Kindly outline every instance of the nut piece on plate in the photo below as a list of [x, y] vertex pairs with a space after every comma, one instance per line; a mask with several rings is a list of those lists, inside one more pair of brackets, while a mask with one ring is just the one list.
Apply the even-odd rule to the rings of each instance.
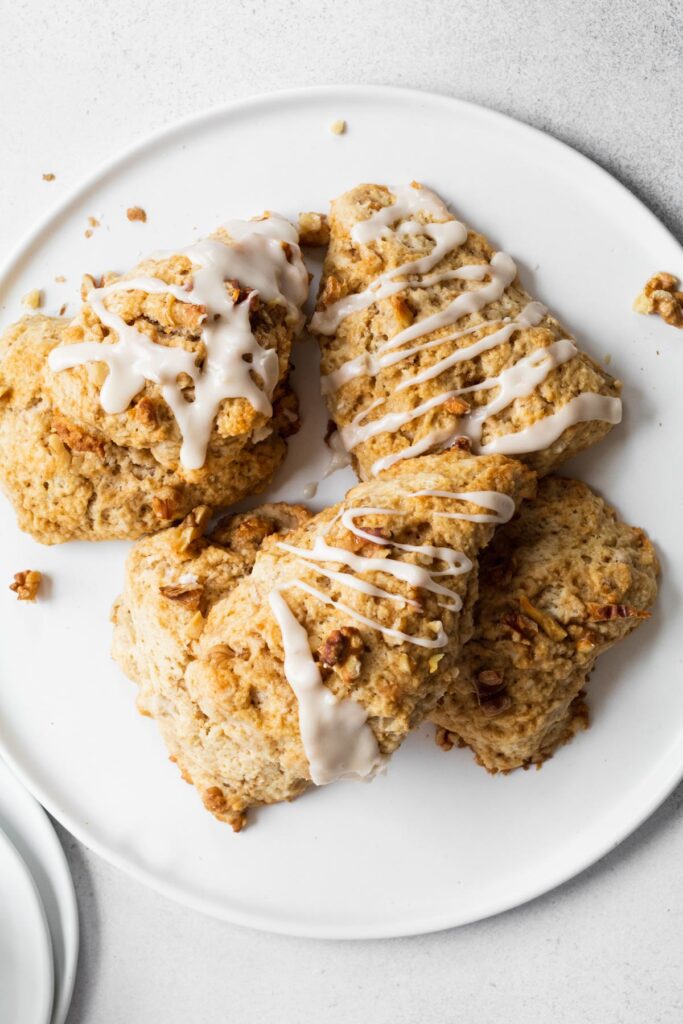
[[132, 222], [138, 221], [145, 223], [147, 220], [147, 215], [145, 210], [138, 206], [127, 208], [127, 219]]
[[9, 589], [17, 594], [17, 600], [28, 601], [35, 601], [39, 591], [42, 579], [42, 574], [36, 570], [25, 570], [15, 574], [13, 583], [10, 584]]
[[661, 272], [650, 278], [634, 302], [633, 309], [637, 312], [643, 314], [658, 314], [667, 324], [679, 328], [683, 328], [683, 291], [677, 290], [678, 278], [666, 272]]
[[432, 717], [438, 728], [437, 742], [443, 746], [469, 746], [480, 764], [493, 773], [541, 763], [589, 722], [584, 690], [597, 657], [647, 619], [656, 595], [657, 558], [644, 532], [620, 522], [611, 508], [581, 482], [548, 476], [540, 482], [536, 499], [523, 504], [516, 518], [501, 527], [480, 560], [479, 597], [474, 616], [474, 635], [463, 649], [456, 676], [449, 682], [447, 692]]
[[[15, 507], [19, 526], [46, 544], [78, 539], [135, 538], [182, 519], [196, 506], [226, 507], [266, 486], [287, 452], [286, 438], [297, 428], [296, 400], [288, 383], [292, 343], [303, 325], [302, 307], [310, 287], [295, 227], [276, 213], [253, 221], [230, 221], [211, 236], [188, 247], [151, 256], [125, 275], [83, 276], [81, 310], [72, 321], [33, 315], [8, 328], [0, 339], [2, 386], [9, 389], [0, 403], [0, 484]], [[138, 373], [140, 349], [145, 349], [145, 373]], [[172, 383], [159, 384], [163, 367]], [[209, 344], [215, 358], [207, 360]]]
[[212, 813], [239, 831], [251, 806], [291, 800], [312, 784], [324, 785], [340, 778], [371, 778], [406, 737], [433, 709], [471, 631], [478, 551], [490, 540], [496, 524], [511, 516], [516, 502], [534, 492], [534, 476], [522, 463], [497, 456], [473, 458], [457, 451], [415, 459], [349, 491], [343, 502], [312, 517], [298, 506], [268, 505], [222, 520], [208, 537], [201, 531], [201, 515], [136, 543], [128, 557], [123, 594], [115, 606], [113, 656], [139, 687], [138, 710], [155, 718], [174, 762]]

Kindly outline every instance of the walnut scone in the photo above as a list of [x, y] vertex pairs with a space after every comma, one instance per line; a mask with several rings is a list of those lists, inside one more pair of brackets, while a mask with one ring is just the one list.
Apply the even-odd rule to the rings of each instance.
[[291, 343], [302, 325], [301, 307], [307, 295], [308, 279], [292, 224], [274, 214], [253, 222], [229, 222], [213, 236], [183, 250], [155, 254], [123, 277], [107, 276], [97, 287], [91, 278], [84, 283], [82, 310], [72, 322], [39, 316], [24, 319], [7, 330], [0, 342], [0, 483], [16, 509], [20, 527], [47, 544], [73, 539], [135, 538], [183, 518], [197, 503], [226, 506], [265, 486], [284, 457], [286, 436], [297, 426], [296, 400], [287, 383]]
[[515, 503], [534, 491], [534, 475], [520, 463], [497, 456], [472, 458], [455, 451], [399, 465], [376, 480], [352, 488], [342, 503], [306, 520], [300, 509], [286, 511], [300, 523], [283, 538], [271, 532], [272, 514], [267, 507], [226, 522], [206, 538], [196, 513], [186, 523], [137, 542], [128, 559], [123, 594], [114, 609], [114, 656], [139, 687], [139, 709], [156, 718], [172, 758], [215, 816], [240, 829], [250, 806], [293, 799], [312, 783], [323, 785], [340, 778], [371, 778], [414, 726], [432, 711], [457, 663], [461, 646], [471, 633], [479, 550], [488, 543], [497, 524], [511, 517]]
[[322, 355], [323, 390], [341, 439], [361, 479], [367, 479], [398, 461], [459, 443], [479, 454], [498, 453], [520, 457], [542, 475], [603, 437], [621, 417], [620, 384], [577, 348], [574, 339], [540, 303], [533, 301], [520, 285], [515, 264], [508, 254], [495, 252], [486, 239], [457, 221], [434, 193], [417, 183], [407, 186], [360, 185], [333, 201], [329, 218], [331, 234], [312, 331], [318, 334]]
[[499, 530], [480, 560], [479, 591], [472, 638], [462, 650], [458, 675], [449, 680], [448, 691], [431, 717], [440, 729], [439, 741], [447, 747], [455, 743], [471, 747], [478, 762], [493, 773], [542, 762], [589, 723], [583, 690], [597, 657], [648, 618], [656, 596], [658, 564], [654, 548], [642, 530], [621, 523], [613, 509], [580, 481], [550, 477], [540, 480], [536, 500], [524, 503], [515, 518]]

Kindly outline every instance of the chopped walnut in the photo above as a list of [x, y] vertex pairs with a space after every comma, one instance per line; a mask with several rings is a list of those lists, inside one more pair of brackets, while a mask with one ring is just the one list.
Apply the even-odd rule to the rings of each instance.
[[507, 693], [500, 693], [480, 701], [480, 710], [488, 718], [494, 717], [508, 710], [512, 705], [512, 699]]
[[602, 621], [608, 621], [623, 618], [633, 618], [648, 619], [651, 615], [650, 611], [640, 610], [631, 606], [620, 604], [611, 604], [601, 605], [597, 603], [587, 602], [586, 607], [588, 614], [588, 620], [597, 622]]
[[538, 625], [531, 619], [526, 616], [515, 611], [511, 611], [503, 616], [503, 623], [511, 629], [517, 642], [529, 643], [534, 639], [538, 633]]
[[683, 329], [683, 292], [677, 289], [678, 280], [675, 276], [665, 272], [660, 272], [649, 279], [643, 290], [636, 299], [633, 305], [635, 311], [642, 314], [658, 314], [667, 324]]
[[42, 581], [42, 574], [36, 570], [26, 570], [14, 574], [14, 582], [10, 584], [9, 589], [17, 594], [17, 599], [23, 601], [35, 601]]
[[52, 421], [52, 429], [69, 449], [74, 452], [96, 454], [99, 458], [103, 458], [105, 453], [105, 445], [102, 440], [84, 431], [75, 424], [66, 419], [60, 413], [54, 413]]
[[558, 642], [566, 638], [567, 632], [553, 617], [537, 608], [532, 604], [524, 594], [520, 594], [519, 599], [519, 603], [521, 611], [539, 625], [545, 634], [551, 639]]
[[195, 611], [199, 610], [204, 591], [202, 584], [191, 582], [184, 583], [180, 582], [175, 584], [160, 586], [159, 591], [164, 597], [177, 603], [190, 610]]
[[329, 668], [342, 664], [353, 655], [361, 651], [363, 646], [359, 631], [353, 627], [342, 627], [332, 631], [318, 650], [319, 659], [322, 665]]
[[575, 648], [578, 653], [590, 653], [600, 641], [599, 635], [589, 630], [587, 630], [575, 639]]
[[136, 221], [145, 223], [147, 220], [147, 215], [145, 210], [138, 206], [127, 208], [127, 219], [132, 222]]
[[436, 728], [435, 739], [437, 746], [447, 752], [453, 749], [455, 745], [453, 734], [443, 727], [437, 726]]
[[145, 426], [152, 427], [157, 425], [157, 413], [155, 404], [149, 397], [145, 396], [138, 401], [133, 407], [132, 412], [133, 417], [140, 423]]
[[403, 297], [399, 295], [395, 295], [390, 298], [390, 302], [397, 322], [400, 328], [404, 328], [410, 326], [414, 321], [414, 314]]
[[42, 292], [38, 289], [33, 289], [24, 295], [21, 300], [22, 304], [27, 308], [32, 309], [36, 309], [40, 307], [42, 303]]
[[56, 179], [56, 175], [52, 172], [42, 173], [42, 180], [47, 182], [51, 182]]
[[331, 274], [326, 278], [324, 287], [319, 300], [319, 306], [323, 309], [337, 301], [343, 297], [343, 293], [341, 284], [337, 277]]
[[444, 406], [445, 411], [455, 416], [460, 417], [468, 414], [471, 410], [470, 404], [463, 398], [459, 396], [452, 396], [445, 401]]
[[195, 507], [177, 528], [175, 546], [178, 553], [185, 553], [191, 550], [194, 545], [203, 538], [206, 526], [211, 516], [211, 509], [207, 506], [203, 505]]
[[346, 121], [343, 119], [338, 119], [333, 122], [330, 126], [330, 130], [333, 134], [337, 135], [341, 135], [345, 133], [346, 129]]
[[178, 494], [170, 487], [167, 492], [161, 493], [155, 496], [151, 502], [152, 511], [160, 520], [169, 522], [176, 516], [178, 509]]
[[330, 232], [329, 225], [327, 217], [323, 214], [314, 212], [303, 212], [299, 214], [299, 219], [298, 224], [300, 245], [308, 247], [317, 247], [329, 244]]
[[210, 665], [218, 669], [225, 665], [229, 660], [233, 658], [235, 651], [226, 643], [213, 645], [207, 653], [206, 658]]
[[448, 450], [460, 450], [469, 453], [471, 452], [471, 440], [467, 435], [462, 435], [455, 438], [453, 442], [448, 446]]

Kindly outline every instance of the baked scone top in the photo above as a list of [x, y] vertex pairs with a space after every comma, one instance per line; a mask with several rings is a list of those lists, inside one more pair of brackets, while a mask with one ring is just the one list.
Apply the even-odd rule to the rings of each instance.
[[577, 348], [570, 335], [519, 286], [515, 262], [455, 219], [435, 193], [415, 183], [408, 186], [361, 185], [332, 202], [331, 240], [312, 328], [321, 337], [323, 389], [343, 440], [364, 479], [403, 459], [445, 447], [464, 438], [474, 452], [523, 456], [541, 473], [603, 435], [621, 416], [618, 385]]
[[77, 425], [100, 432], [120, 446], [156, 449], [162, 461], [179, 461], [187, 471], [202, 467], [213, 432], [218, 439], [249, 435], [257, 442], [268, 433], [274, 390], [286, 375], [292, 338], [302, 325], [301, 307], [308, 292], [308, 276], [300, 254], [297, 230], [281, 216], [269, 214], [255, 221], [230, 221], [212, 236], [181, 250], [156, 254], [122, 277], [107, 276], [97, 288], [92, 280], [87, 283], [82, 310], [65, 334], [67, 343], [50, 352], [48, 381], [54, 406]]

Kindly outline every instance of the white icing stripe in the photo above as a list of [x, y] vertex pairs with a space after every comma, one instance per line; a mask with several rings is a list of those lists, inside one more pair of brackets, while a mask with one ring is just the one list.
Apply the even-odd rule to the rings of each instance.
[[[285, 654], [284, 673], [298, 700], [301, 736], [314, 783], [321, 785], [339, 778], [369, 778], [382, 766], [384, 759], [379, 755], [374, 735], [368, 727], [364, 710], [352, 700], [338, 701], [325, 687], [311, 653], [307, 634], [281, 595], [282, 590], [299, 589], [319, 601], [342, 612], [352, 620], [395, 640], [428, 649], [438, 649], [447, 645], [448, 639], [442, 623], [438, 621], [436, 637], [415, 636], [385, 625], [325, 593], [298, 577], [269, 592], [270, 605], [281, 631]], [[382, 573], [408, 585], [447, 598], [438, 606], [457, 612], [462, 606], [462, 600], [456, 592], [438, 582], [438, 578], [459, 576], [470, 571], [473, 565], [464, 553], [437, 546], [402, 544], [359, 528], [354, 520], [364, 516], [406, 516], [405, 511], [388, 508], [358, 506], [338, 512], [328, 525], [324, 535], [315, 537], [312, 548], [300, 548], [285, 541], [277, 542], [277, 547], [295, 556], [305, 569], [340, 585], [375, 598], [420, 609], [418, 601], [370, 583], [353, 574]], [[422, 490], [402, 495], [407, 499], [431, 496], [476, 505], [489, 511], [474, 513], [455, 511], [429, 510], [435, 516], [484, 523], [506, 522], [514, 512], [514, 502], [509, 496], [493, 491], [452, 492], [439, 490]], [[430, 570], [412, 562], [362, 555], [328, 544], [325, 537], [332, 525], [339, 521], [350, 532], [379, 546], [386, 546], [445, 564], [445, 570]], [[328, 564], [346, 566], [352, 572], [343, 572], [330, 568]]]
[[269, 593], [269, 602], [282, 636], [285, 675], [297, 698], [301, 739], [309, 765], [311, 778], [315, 785], [326, 785], [338, 779], [369, 779], [381, 769], [385, 759], [380, 754], [374, 734], [367, 722], [367, 716], [363, 707], [353, 699], [338, 700], [323, 683], [319, 670], [312, 656], [306, 631], [299, 623], [281, 594], [275, 589]]
[[[194, 267], [191, 287], [183, 288], [152, 278], [125, 279], [91, 291], [87, 301], [104, 326], [119, 337], [113, 344], [90, 342], [61, 346], [50, 352], [49, 365], [56, 372], [93, 361], [104, 362], [110, 370], [100, 391], [100, 403], [107, 414], [123, 413], [148, 380], [158, 384], [177, 421], [183, 440], [180, 456], [183, 467], [194, 470], [203, 466], [213, 424], [222, 401], [229, 398], [245, 398], [257, 412], [269, 417], [272, 413], [271, 398], [279, 376], [278, 356], [274, 350], [262, 348], [252, 332], [249, 315], [252, 302], [258, 296], [265, 302], [282, 302], [299, 327], [302, 320], [300, 309], [308, 292], [308, 277], [297, 245], [298, 233], [287, 220], [273, 215], [264, 221], [232, 222], [225, 226], [235, 238], [234, 245], [209, 238], [176, 253], [189, 258]], [[181, 302], [200, 306], [205, 310], [201, 338], [207, 351], [202, 367], [196, 365], [196, 354], [156, 343], [107, 307], [104, 301], [114, 294], [138, 290], [153, 294], [168, 293]], [[235, 304], [225, 282], [235, 280], [252, 293], [242, 302]], [[177, 380], [181, 373], [191, 378], [194, 388], [194, 401], [187, 401]], [[283, 243], [287, 243], [292, 260], [290, 264]], [[157, 258], [167, 258], [175, 253], [162, 253]]]
[[357, 222], [351, 230], [351, 236], [354, 241], [364, 244], [390, 234], [388, 230], [394, 223], [407, 219], [411, 221], [417, 213], [435, 218], [445, 220], [451, 216], [445, 204], [434, 192], [423, 187], [417, 188], [413, 185], [390, 186], [389, 190], [394, 196], [393, 203], [380, 209], [365, 220]]
[[616, 424], [622, 421], [622, 405], [619, 399], [594, 393], [583, 393], [573, 398], [556, 412], [515, 433], [504, 434], [478, 449], [480, 454], [494, 454], [516, 455], [545, 449], [557, 441], [568, 428], [579, 423], [596, 420]]

